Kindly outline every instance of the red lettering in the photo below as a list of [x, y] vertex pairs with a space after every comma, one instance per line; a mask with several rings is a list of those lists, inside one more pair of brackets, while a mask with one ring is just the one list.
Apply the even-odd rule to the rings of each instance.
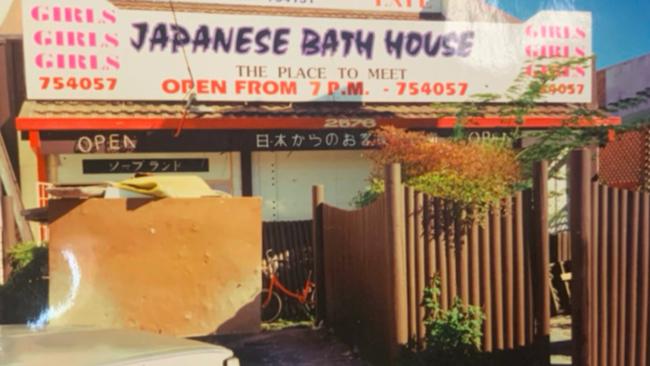
[[[297, 83], [294, 81], [273, 81], [271, 80], [262, 82], [257, 80], [237, 80], [235, 83], [235, 93], [238, 94], [259, 95], [297, 95]], [[225, 86], [224, 84], [223, 92], [225, 93]]]
[[105, 10], [101, 12], [101, 16], [99, 20], [97, 18], [95, 9], [91, 8], [68, 7], [56, 6], [34, 6], [30, 11], [31, 16], [35, 21], [44, 22], [48, 21], [85, 24], [104, 23], [115, 24], [117, 20], [113, 10]]
[[198, 80], [197, 83], [197, 88], [196, 92], [199, 94], [204, 94], [208, 93], [208, 84], [207, 80]]
[[99, 61], [98, 56], [94, 55], [78, 54], [58, 54], [40, 53], [35, 58], [35, 63], [38, 68], [45, 69], [50, 69], [95, 70], [99, 69]]
[[103, 46], [107, 46], [118, 47], [119, 45], [119, 40], [117, 34], [105, 34], [104, 38], [104, 42]]
[[340, 88], [340, 84], [338, 82], [330, 81], [327, 85], [328, 95], [333, 95]]
[[211, 83], [211, 93], [214, 94], [226, 94], [227, 92], [227, 85], [225, 81], [221, 80], [222, 81], [212, 80]]
[[163, 81], [162, 86], [163, 91], [168, 94], [174, 94], [178, 93], [180, 89], [180, 85], [177, 80], [172, 79], [168, 79]]
[[106, 10], [102, 11], [102, 16], [103, 22], [110, 24], [116, 24], [117, 20], [117, 18], [115, 12], [112, 10]]
[[583, 28], [573, 28], [569, 26], [555, 25], [527, 25], [524, 31], [526, 36], [532, 38], [564, 39], [586, 39], [587, 33]]
[[102, 69], [107, 70], [119, 70], [121, 66], [119, 59], [119, 57], [113, 57], [109, 56], [105, 58], [106, 66]]
[[34, 35], [34, 40], [37, 45], [44, 46], [50, 45], [76, 47], [97, 47], [98, 44], [97, 39], [97, 34], [93, 32], [84, 33], [86, 32], [68, 31], [45, 31], [39, 30]]

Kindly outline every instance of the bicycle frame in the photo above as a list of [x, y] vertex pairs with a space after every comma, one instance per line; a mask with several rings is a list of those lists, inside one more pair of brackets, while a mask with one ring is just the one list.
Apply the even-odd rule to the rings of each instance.
[[263, 303], [263, 306], [265, 306], [270, 302], [274, 288], [277, 288], [278, 291], [290, 297], [295, 299], [301, 303], [301, 304], [305, 304], [309, 295], [313, 290], [315, 283], [311, 281], [311, 274], [311, 270], [305, 283], [301, 293], [294, 292], [287, 289], [281, 282], [274, 272], [270, 274], [268, 290], [268, 294], [266, 298]]

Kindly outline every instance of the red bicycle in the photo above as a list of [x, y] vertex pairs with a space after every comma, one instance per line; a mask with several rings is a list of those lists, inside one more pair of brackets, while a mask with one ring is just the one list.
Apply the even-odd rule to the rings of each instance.
[[285, 295], [285, 297], [291, 298], [299, 302], [302, 308], [309, 317], [312, 314], [315, 307], [315, 284], [311, 279], [312, 271], [310, 271], [302, 289], [297, 292], [289, 291], [281, 282], [277, 275], [277, 271], [279, 267], [280, 260], [272, 255], [272, 250], [266, 251], [266, 267], [264, 271], [268, 278], [268, 288], [262, 289], [262, 322], [272, 322], [278, 319], [282, 311], [283, 305], [282, 297], [277, 293], [279, 292]]

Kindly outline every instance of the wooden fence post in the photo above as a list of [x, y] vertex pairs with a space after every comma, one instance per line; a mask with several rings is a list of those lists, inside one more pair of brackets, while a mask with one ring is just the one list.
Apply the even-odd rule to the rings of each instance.
[[388, 240], [389, 245], [388, 252], [390, 280], [389, 287], [390, 294], [389, 301], [390, 331], [389, 338], [391, 342], [389, 351], [390, 363], [395, 364], [399, 355], [400, 347], [408, 342], [407, 287], [406, 283], [405, 246], [405, 229], [404, 196], [401, 179], [401, 168], [399, 164], [386, 165], [385, 172], [386, 217]]
[[315, 325], [317, 325], [322, 321], [326, 321], [326, 311], [325, 307], [326, 301], [325, 286], [323, 246], [323, 205], [325, 197], [324, 189], [324, 185], [315, 185], [312, 190], [312, 205], [313, 209], [312, 234], [312, 241], [314, 276], [314, 281], [316, 284], [316, 302]]
[[2, 216], [3, 226], [2, 235], [3, 249], [4, 279], [5, 283], [8, 280], [12, 270], [9, 260], [8, 253], [17, 243], [17, 235], [14, 216], [14, 211], [12, 210], [14, 197], [2, 196], [2, 202], [1, 200], [3, 214]]
[[536, 342], [538, 347], [540, 357], [543, 365], [550, 365], [550, 271], [550, 255], [548, 221], [548, 161], [540, 161], [534, 163], [533, 170], [533, 200], [534, 204], [533, 227], [535, 250], [534, 258], [537, 263], [534, 267], [537, 271], [536, 275], [538, 283], [533, 290], [538, 292], [535, 297], [536, 301], [534, 306], [535, 310], [535, 315], [539, 325], [537, 332]]
[[590, 180], [591, 170], [591, 163], [588, 150], [580, 149], [572, 152], [570, 158], [570, 223], [572, 250], [572, 280], [571, 284], [572, 302], [572, 335], [574, 350], [573, 364], [577, 366], [592, 366], [589, 338], [590, 306], [589, 272], [590, 268], [589, 255], [591, 248], [591, 184]]

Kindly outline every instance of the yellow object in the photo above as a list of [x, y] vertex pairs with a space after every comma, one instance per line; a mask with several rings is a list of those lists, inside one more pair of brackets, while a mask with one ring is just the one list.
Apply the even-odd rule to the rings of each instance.
[[213, 196], [214, 197], [220, 197], [229, 196], [228, 194], [211, 189], [205, 181], [197, 176], [146, 176], [142, 177], [131, 178], [117, 183], [111, 183], [114, 187], [125, 190], [162, 198], [168, 197], [173, 198], [196, 198]]

